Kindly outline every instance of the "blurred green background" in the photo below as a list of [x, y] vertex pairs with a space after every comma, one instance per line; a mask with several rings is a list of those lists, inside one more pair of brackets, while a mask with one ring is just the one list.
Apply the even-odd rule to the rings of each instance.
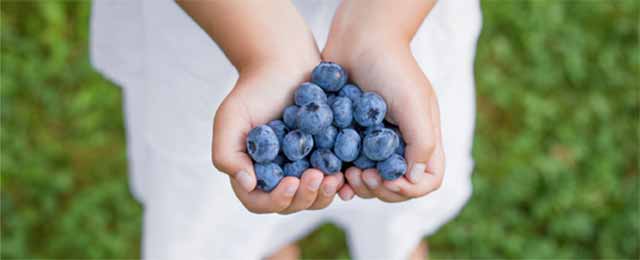
[[[639, 0], [597, 1], [494, 0], [482, 2], [484, 25], [478, 48], [476, 67], [478, 111], [474, 155], [476, 167], [473, 177], [474, 195], [460, 215], [428, 240], [433, 258], [640, 258], [639, 170], [640, 98]], [[139, 256], [141, 208], [128, 193], [123, 119], [120, 90], [93, 71], [88, 61], [87, 45], [90, 2], [53, 1], [7, 2], [1, 1], [1, 218], [1, 258], [122, 258]], [[325, 225], [302, 241], [304, 256], [318, 258], [348, 257], [344, 234], [333, 225]]]

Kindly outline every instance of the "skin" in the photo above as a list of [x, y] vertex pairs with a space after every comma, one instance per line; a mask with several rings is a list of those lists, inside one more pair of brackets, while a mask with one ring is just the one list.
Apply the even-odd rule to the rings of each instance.
[[[399, 202], [425, 195], [439, 188], [442, 182], [445, 160], [441, 137], [440, 120], [437, 98], [426, 75], [422, 72], [411, 52], [409, 45], [418, 28], [435, 4], [436, 0], [415, 1], [359, 0], [343, 1], [336, 12], [325, 49], [320, 54], [311, 33], [291, 3], [283, 0], [267, 1], [248, 0], [236, 1], [186, 1], [176, 1], [220, 46], [239, 73], [239, 79], [216, 113], [213, 126], [212, 161], [216, 168], [229, 175], [232, 187], [237, 197], [248, 210], [255, 213], [273, 213], [288, 214], [303, 210], [322, 209], [331, 203], [336, 193], [344, 200], [350, 200], [356, 195], [362, 198], [376, 198], [388, 202]], [[251, 160], [245, 152], [244, 141], [252, 128], [278, 117], [283, 109], [290, 104], [295, 87], [310, 78], [310, 71], [322, 60], [337, 62], [346, 68], [351, 78], [365, 91], [376, 91], [384, 97], [390, 107], [386, 119], [399, 125], [407, 144], [405, 153], [410, 168], [406, 176], [393, 181], [382, 181], [375, 169], [361, 171], [353, 167], [342, 173], [326, 176], [314, 169], [306, 170], [301, 179], [286, 177], [271, 194], [255, 190], [256, 181]], [[410, 257], [425, 259], [425, 247], [422, 242]]]

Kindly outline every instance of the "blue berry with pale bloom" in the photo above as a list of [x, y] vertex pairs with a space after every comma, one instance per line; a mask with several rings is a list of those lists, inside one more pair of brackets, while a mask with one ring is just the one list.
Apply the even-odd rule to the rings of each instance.
[[315, 151], [311, 155], [310, 162], [313, 167], [320, 170], [326, 175], [331, 175], [336, 173], [340, 171], [342, 167], [342, 161], [334, 154], [328, 149], [320, 149]]
[[344, 162], [350, 162], [356, 160], [360, 153], [361, 147], [361, 138], [359, 134], [355, 130], [347, 128], [348, 129], [341, 129], [337, 136], [334, 147], [334, 154]]
[[354, 162], [353, 160], [353, 165], [362, 170], [363, 170], [376, 167], [376, 162], [369, 159], [361, 152], [357, 159]]
[[394, 180], [404, 175], [407, 169], [407, 164], [404, 158], [400, 155], [396, 154], [392, 154], [391, 156], [383, 161], [377, 162], [377, 169], [381, 177], [385, 180]]
[[349, 98], [345, 97], [336, 97], [334, 102], [330, 105], [333, 112], [334, 121], [332, 122], [339, 128], [344, 128], [348, 127], [352, 124], [353, 118], [353, 109], [352, 102]]
[[405, 152], [405, 148], [406, 144], [403, 138], [402, 139], [402, 135], [398, 128], [394, 126], [395, 127], [389, 127], [398, 135], [399, 139], [399, 144], [397, 148], [396, 148], [394, 152], [399, 155], [404, 156]]
[[294, 99], [295, 103], [299, 106], [303, 106], [311, 102], [326, 103], [327, 101], [327, 97], [323, 90], [318, 86], [314, 84], [309, 82], [305, 82], [299, 86], [294, 95]]
[[279, 183], [284, 177], [283, 171], [280, 166], [274, 163], [255, 163], [254, 166], [257, 182], [257, 188], [265, 192], [269, 192], [276, 188]]
[[381, 96], [373, 92], [365, 92], [356, 102], [354, 108], [354, 119], [362, 126], [367, 127], [382, 123], [387, 111], [387, 105], [384, 100]]
[[346, 83], [348, 79], [347, 72], [339, 65], [335, 63], [331, 62], [325, 62], [323, 61], [313, 69], [311, 76], [312, 82], [316, 84], [326, 91], [329, 92], [336, 92], [340, 90]]
[[284, 138], [282, 145], [282, 149], [286, 157], [291, 161], [295, 161], [299, 160], [303, 158], [310, 153], [314, 145], [314, 143], [312, 135], [303, 132], [299, 130], [295, 130], [288, 133]]
[[288, 163], [284, 166], [284, 175], [287, 176], [291, 176], [299, 178], [301, 178], [302, 175], [304, 171], [310, 167], [310, 165], [308, 161], [304, 159], [303, 159]]
[[347, 84], [341, 88], [338, 94], [340, 96], [347, 97], [353, 101], [354, 102], [358, 100], [362, 94], [362, 90], [357, 86], [353, 84]]
[[364, 137], [362, 147], [363, 145], [363, 152], [370, 160], [377, 161], [381, 161], [386, 159], [393, 154], [395, 150], [399, 144], [399, 138], [393, 130], [386, 128], [378, 129], [372, 131]]
[[320, 103], [313, 101], [299, 108], [296, 121], [298, 129], [306, 133], [311, 134], [318, 134], [327, 127], [333, 122], [333, 113], [330, 107], [325, 103]]
[[278, 154], [280, 148], [280, 144], [278, 138], [276, 134], [271, 127], [265, 125], [261, 125], [252, 129], [249, 133], [246, 142], [246, 147], [248, 152], [252, 159], [256, 162], [268, 162], [274, 160]]
[[286, 107], [283, 112], [283, 116], [282, 116], [284, 124], [290, 129], [294, 129], [297, 127], [296, 122], [296, 118], [298, 110], [298, 106], [294, 105], [293, 105]]
[[334, 145], [336, 137], [338, 132], [336, 128], [331, 125], [329, 126], [319, 133], [314, 135], [314, 141], [315, 147], [319, 148], [320, 149], [324, 148], [325, 149], [332, 149]]
[[282, 120], [274, 120], [270, 122], [269, 121], [268, 126], [271, 127], [274, 131], [278, 139], [281, 144], [285, 135], [289, 130]]

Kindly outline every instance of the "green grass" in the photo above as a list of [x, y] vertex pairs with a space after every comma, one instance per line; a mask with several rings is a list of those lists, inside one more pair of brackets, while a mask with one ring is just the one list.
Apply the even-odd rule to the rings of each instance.
[[[640, 64], [639, 33], [640, 3], [633, 0], [592, 1], [488, 0], [482, 2], [484, 22], [476, 63], [478, 110], [474, 157], [476, 165], [473, 177], [474, 195], [460, 215], [428, 240], [434, 258], [640, 258], [639, 168]], [[89, 3], [55, 1], [1, 2], [1, 162], [1, 258], [122, 258], [139, 256], [141, 208], [128, 193], [123, 121], [120, 90], [94, 72], [88, 62], [87, 48]], [[302, 241], [304, 257], [329, 258], [348, 256], [344, 233], [335, 226], [325, 225]]]

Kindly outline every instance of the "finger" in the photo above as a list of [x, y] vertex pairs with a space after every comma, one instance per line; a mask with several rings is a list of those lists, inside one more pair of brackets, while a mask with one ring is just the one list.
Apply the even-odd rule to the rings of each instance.
[[255, 188], [256, 182], [253, 166], [251, 159], [245, 151], [245, 146], [244, 142], [251, 127], [249, 118], [244, 118], [245, 113], [237, 113], [238, 110], [242, 111], [242, 108], [233, 102], [226, 102], [226, 98], [218, 110], [214, 120], [212, 146], [212, 162], [217, 169], [229, 175], [246, 191], [251, 191]]
[[317, 197], [319, 188], [323, 179], [323, 173], [316, 169], [307, 169], [303, 174], [300, 180], [299, 190], [298, 188], [291, 204], [291, 205], [284, 210], [278, 213], [284, 214], [288, 214], [303, 210], [309, 207], [313, 204]]
[[392, 181], [384, 181], [383, 185], [389, 190], [406, 197], [413, 198], [420, 197], [430, 193], [436, 190], [441, 186], [444, 174], [443, 151], [442, 146], [438, 145], [432, 159], [433, 164], [430, 162], [426, 172], [423, 177], [421, 177], [418, 183], [411, 183], [405, 176]]
[[352, 199], [354, 197], [355, 193], [354, 191], [349, 184], [345, 184], [340, 190], [338, 193], [339, 197], [344, 201], [348, 201]]
[[419, 184], [426, 183], [425, 179], [421, 179], [423, 182], [416, 184], [412, 183], [406, 178], [402, 177], [391, 181], [387, 180], [383, 181], [383, 185], [389, 190], [402, 196], [413, 198], [416, 197], [424, 195], [417, 189], [422, 186]]
[[437, 100], [434, 95], [426, 104], [422, 104], [418, 109], [422, 109], [419, 114], [430, 116], [423, 116], [409, 124], [401, 123], [401, 130], [406, 140], [405, 156], [409, 165], [407, 173], [408, 179], [413, 183], [418, 183], [425, 174], [428, 163], [433, 155], [436, 146], [440, 138], [437, 135], [437, 130], [439, 127], [439, 117], [434, 119], [434, 115], [438, 115], [437, 108]]
[[385, 180], [383, 183], [383, 186], [390, 191], [401, 196], [409, 198], [415, 198], [423, 196], [435, 190], [434, 188], [430, 187], [430, 181], [427, 180], [427, 178], [422, 178], [419, 183], [412, 183], [405, 177], [390, 181]]
[[443, 180], [445, 169], [445, 159], [444, 148], [441, 137], [441, 129], [439, 121], [439, 109], [437, 106], [437, 102], [433, 102], [431, 111], [434, 122], [436, 122], [435, 127], [435, 135], [437, 142], [435, 152], [426, 166], [425, 172], [421, 173], [419, 177], [409, 181], [409, 176], [392, 181], [385, 181], [384, 184], [388, 189], [396, 192], [401, 195], [413, 198], [423, 196], [436, 190], [441, 186]]
[[320, 191], [316, 200], [309, 209], [314, 209], [314, 210], [326, 208], [333, 200], [338, 190], [342, 185], [344, 183], [344, 179], [343, 174], [340, 172], [335, 174], [326, 176], [324, 178], [321, 185]]
[[445, 157], [444, 148], [441, 141], [440, 142], [432, 159], [427, 166], [427, 173], [425, 176], [426, 181], [429, 183], [428, 186], [430, 190], [429, 192], [433, 191], [439, 188], [442, 184], [444, 177], [446, 164], [445, 166]]
[[427, 179], [431, 184], [433, 190], [437, 189], [441, 186], [444, 176], [446, 168], [446, 157], [442, 140], [442, 136], [440, 120], [440, 116], [439, 107], [437, 101], [432, 103], [432, 119], [435, 124], [435, 131], [437, 143], [436, 149], [431, 159], [427, 165]]
[[362, 175], [361, 177], [362, 172], [363, 171], [358, 168], [354, 167], [349, 167], [345, 173], [347, 181], [357, 196], [361, 197], [362, 198], [372, 198], [374, 195], [370, 192], [368, 188], [362, 181]]
[[382, 183], [382, 179], [379, 175], [376, 169], [367, 169], [362, 174], [364, 182], [372, 193], [379, 199], [386, 202], [396, 202], [405, 201], [409, 199], [409, 198], [398, 194], [386, 188]]
[[260, 190], [255, 190], [247, 193], [234, 178], [230, 178], [232, 187], [234, 192], [245, 208], [247, 208], [250, 212], [258, 214], [280, 212], [289, 206], [292, 201], [297, 189], [299, 185], [299, 180], [294, 177], [284, 177], [276, 188], [269, 193], [264, 192]]

